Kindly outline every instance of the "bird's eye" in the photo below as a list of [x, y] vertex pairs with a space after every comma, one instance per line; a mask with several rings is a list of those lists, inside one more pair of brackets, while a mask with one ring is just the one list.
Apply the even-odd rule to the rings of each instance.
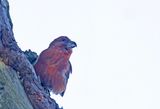
[[68, 40], [66, 39], [62, 39], [63, 42], [66, 42]]

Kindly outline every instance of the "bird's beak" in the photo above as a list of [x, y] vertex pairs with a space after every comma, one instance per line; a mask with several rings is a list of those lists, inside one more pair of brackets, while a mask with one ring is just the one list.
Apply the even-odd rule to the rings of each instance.
[[70, 41], [67, 45], [67, 48], [72, 48], [77, 47], [77, 45], [74, 41]]

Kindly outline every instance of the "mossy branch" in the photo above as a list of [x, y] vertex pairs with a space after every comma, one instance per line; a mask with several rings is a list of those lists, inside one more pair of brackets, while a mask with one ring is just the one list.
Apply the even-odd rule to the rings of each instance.
[[[2, 95], [6, 97], [3, 97], [8, 99], [3, 99], [0, 101], [0, 105], [2, 100], [6, 102], [13, 101], [9, 106], [15, 106], [19, 104], [21, 104], [19, 100], [16, 100], [15, 95], [18, 97], [17, 94], [21, 94], [19, 93], [19, 88], [21, 84], [22, 84], [25, 94], [24, 94], [22, 94], [23, 96], [26, 100], [29, 99], [31, 105], [33, 105], [29, 107], [32, 109], [32, 107], [35, 109], [59, 109], [59, 107], [55, 100], [51, 99], [48, 93], [45, 91], [44, 90], [37, 78], [33, 67], [25, 56], [20, 48], [17, 44], [12, 30], [13, 26], [10, 16], [9, 11], [9, 5], [7, 0], [0, 0], [0, 57], [4, 64], [10, 67], [11, 68], [8, 68], [13, 70], [11, 72], [9, 70], [9, 72], [1, 70], [1, 73], [6, 74], [3, 76], [1, 76], [0, 81], [2, 80], [2, 82], [4, 78], [7, 78], [5, 82], [7, 82], [4, 84], [9, 84], [5, 87], [8, 87], [8, 94], [6, 94]], [[13, 86], [15, 85], [10, 82], [14, 80], [15, 79], [15, 81], [21, 81], [21, 83], [20, 85], [16, 86]], [[15, 78], [8, 74], [12, 73], [10, 72], [15, 73], [17, 72], [20, 74]], [[1, 85], [0, 83], [0, 89], [3, 89], [3, 81]], [[4, 66], [1, 62], [0, 66], [3, 69]], [[10, 107], [9, 109], [15, 109], [14, 107]], [[25, 98], [25, 95], [26, 93], [27, 97], [28, 98]], [[15, 108], [18, 109], [24, 109], [22, 108]], [[6, 66], [6, 70], [8, 69]], [[14, 91], [11, 93], [9, 92]], [[23, 105], [23, 100], [22, 103]], [[19, 75], [19, 79], [18, 77]], [[0, 106], [1, 109], [1, 105]]]

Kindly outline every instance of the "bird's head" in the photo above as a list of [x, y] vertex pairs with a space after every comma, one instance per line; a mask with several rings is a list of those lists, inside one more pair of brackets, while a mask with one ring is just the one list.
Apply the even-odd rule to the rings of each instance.
[[71, 50], [73, 49], [71, 48], [77, 47], [77, 44], [73, 41], [72, 41], [66, 36], [61, 36], [57, 38], [50, 43], [49, 47], [57, 47], [62, 49], [63, 50], [68, 50], [66, 51]]

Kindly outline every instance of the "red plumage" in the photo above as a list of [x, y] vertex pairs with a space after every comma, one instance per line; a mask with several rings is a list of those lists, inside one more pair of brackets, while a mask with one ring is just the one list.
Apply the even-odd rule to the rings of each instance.
[[72, 67], [69, 60], [70, 56], [72, 53], [72, 48], [76, 47], [77, 46], [75, 42], [71, 41], [68, 37], [64, 36], [61, 36], [59, 37], [53, 41], [51, 43], [48, 48], [40, 53], [40, 55], [35, 65], [34, 66], [36, 73], [39, 76], [43, 86], [48, 89], [52, 90], [54, 94], [61, 94], [62, 97], [64, 93], [65, 92], [67, 83], [68, 81], [69, 75], [72, 71]]

